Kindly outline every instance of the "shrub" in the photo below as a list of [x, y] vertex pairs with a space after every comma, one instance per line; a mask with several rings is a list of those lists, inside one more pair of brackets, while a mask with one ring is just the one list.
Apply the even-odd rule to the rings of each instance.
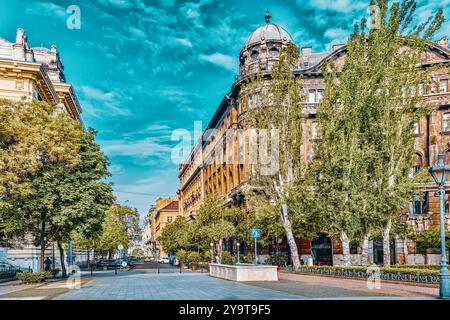
[[26, 272], [22, 273], [17, 273], [17, 278], [22, 281], [22, 283], [26, 284], [39, 283], [45, 282], [45, 280], [52, 274], [49, 272]]
[[226, 264], [230, 265], [235, 264], [235, 259], [233, 255], [229, 252], [227, 251], [223, 251], [222, 254], [222, 264]]
[[267, 260], [267, 264], [279, 266], [281, 267], [286, 265], [287, 261], [287, 258], [285, 253], [279, 252], [278, 253], [274, 253], [269, 256]]
[[199, 253], [195, 251], [190, 251], [187, 255], [187, 259], [190, 263], [195, 264], [196, 264], [200, 263], [202, 259], [201, 258]]
[[54, 269], [50, 269], [49, 271], [50, 273], [53, 277], [57, 275], [60, 271], [60, 269], [56, 268]]
[[205, 263], [209, 263], [211, 260], [211, 252], [209, 251], [205, 251], [201, 254], [202, 262]]
[[252, 253], [248, 253], [246, 256], [245, 254], [242, 261], [245, 263], [253, 264], [254, 262], [254, 255]]
[[187, 254], [186, 250], [181, 249], [179, 250], [178, 250], [176, 254], [177, 258], [179, 261], [181, 263], [186, 265], [188, 263]]
[[[418, 275], [416, 274], [436, 276], [439, 274], [439, 270], [434, 270], [406, 268], [402, 268], [402, 265], [397, 267], [380, 267], [380, 271], [383, 273], [387, 273], [398, 274], [398, 273], [405, 274]], [[341, 267], [343, 266], [302, 266], [298, 271], [303, 272], [310, 270], [321, 270], [342, 271], [346, 270], [351, 271], [367, 271], [367, 267], [361, 266]]]

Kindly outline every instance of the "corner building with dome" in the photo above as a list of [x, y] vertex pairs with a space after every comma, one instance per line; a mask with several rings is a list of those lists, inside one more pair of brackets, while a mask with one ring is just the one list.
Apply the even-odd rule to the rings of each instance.
[[[269, 11], [265, 17], [266, 23], [253, 32], [248, 38], [239, 56], [239, 72], [230, 91], [223, 99], [202, 135], [196, 143], [187, 159], [179, 167], [180, 187], [178, 193], [180, 214], [188, 220], [194, 220], [197, 211], [208, 195], [217, 194], [226, 197], [228, 206], [242, 206], [245, 201], [242, 191], [252, 173], [252, 167], [243, 156], [243, 145], [238, 132], [243, 126], [243, 116], [247, 108], [257, 105], [259, 101], [256, 93], [243, 96], [241, 89], [247, 80], [256, 74], [269, 75], [273, 66], [278, 60], [281, 49], [294, 42], [288, 31], [272, 22]], [[421, 119], [415, 128], [416, 162], [414, 171], [426, 168], [436, 163], [438, 154], [444, 154], [446, 163], [450, 164], [450, 94], [449, 89], [450, 69], [446, 68], [432, 72], [430, 82], [437, 83], [428, 93], [422, 86], [418, 91], [432, 108], [432, 112]], [[321, 70], [322, 65], [329, 61], [342, 66], [345, 61], [346, 45], [334, 44], [329, 52], [314, 53], [312, 47], [301, 47], [298, 64], [294, 74], [302, 77], [305, 100], [302, 107], [307, 115], [302, 126], [304, 130], [302, 148], [299, 154], [303, 161], [311, 161], [314, 157], [313, 142], [317, 134], [316, 112], [324, 94], [324, 80]], [[438, 188], [433, 184], [429, 184], [424, 189], [423, 195], [412, 200], [408, 212], [405, 212], [405, 219], [417, 231], [439, 226], [439, 199], [435, 194]], [[304, 239], [297, 239], [299, 254], [303, 264], [314, 255], [314, 264], [323, 265], [343, 265], [343, 260], [340, 239], [331, 239], [325, 234], [318, 234], [318, 238], [312, 241]], [[391, 264], [439, 264], [440, 252], [419, 252], [415, 241], [403, 239], [390, 239]], [[427, 43], [428, 50], [423, 58], [425, 68], [444, 62], [450, 62], [450, 50], [447, 37], [435, 43]], [[371, 240], [369, 244], [370, 263], [383, 264], [383, 242], [381, 238]], [[258, 248], [262, 259], [277, 248], [288, 253], [289, 249], [285, 241], [280, 245], [273, 244], [265, 248]], [[361, 248], [356, 244], [351, 244], [351, 264], [356, 265], [361, 264]], [[446, 225], [450, 226], [450, 213], [449, 190], [445, 196]], [[232, 239], [225, 243], [225, 249], [236, 253], [236, 239]], [[252, 248], [245, 245], [240, 247], [241, 253], [251, 252]]]

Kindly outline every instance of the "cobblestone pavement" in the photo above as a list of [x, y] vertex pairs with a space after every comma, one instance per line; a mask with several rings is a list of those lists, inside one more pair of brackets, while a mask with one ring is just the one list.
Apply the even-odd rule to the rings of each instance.
[[421, 299], [430, 297], [408, 297], [397, 295], [344, 288], [307, 283], [301, 283], [297, 281], [283, 280], [276, 282], [238, 283], [209, 277], [207, 274], [195, 273], [177, 273], [155, 274], [136, 270], [115, 276], [111, 274], [103, 274], [95, 277], [86, 285], [79, 290], [73, 290], [55, 298], [61, 300], [280, 300], [293, 299], [297, 300], [310, 299], [409, 299]]

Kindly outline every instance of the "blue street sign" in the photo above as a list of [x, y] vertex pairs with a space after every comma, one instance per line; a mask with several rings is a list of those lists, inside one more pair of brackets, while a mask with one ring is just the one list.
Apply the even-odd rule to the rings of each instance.
[[261, 234], [260, 229], [255, 228], [251, 230], [251, 237], [254, 238], [260, 238], [261, 236]]

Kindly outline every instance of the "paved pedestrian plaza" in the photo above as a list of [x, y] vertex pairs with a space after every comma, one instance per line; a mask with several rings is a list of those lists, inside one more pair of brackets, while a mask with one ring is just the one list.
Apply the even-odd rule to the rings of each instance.
[[57, 297], [58, 300], [292, 300], [315, 299], [333, 299], [337, 298], [350, 299], [429, 299], [429, 296], [419, 297], [409, 297], [398, 295], [391, 295], [374, 291], [348, 289], [344, 287], [340, 287], [292, 281], [283, 279], [277, 282], [267, 283], [239, 283], [213, 278], [205, 273], [151, 273], [140, 269], [116, 275], [108, 273], [95, 276], [78, 290], [72, 290]]

